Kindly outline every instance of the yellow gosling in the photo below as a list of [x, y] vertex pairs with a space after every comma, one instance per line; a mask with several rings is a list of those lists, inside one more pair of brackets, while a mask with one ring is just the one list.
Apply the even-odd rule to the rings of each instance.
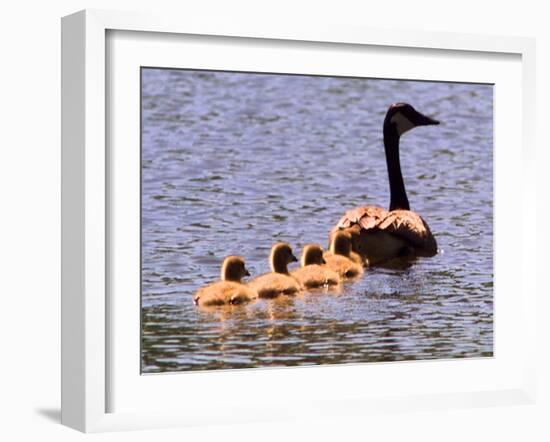
[[288, 273], [288, 264], [297, 260], [293, 254], [291, 248], [287, 243], [280, 242], [272, 245], [269, 261], [271, 272], [258, 276], [247, 285], [252, 289], [257, 292], [260, 298], [274, 298], [280, 295], [294, 295], [301, 291], [301, 287], [298, 281]]
[[348, 232], [342, 231], [338, 231], [333, 234], [331, 239], [330, 250], [323, 255], [326, 262], [325, 266], [336, 272], [343, 279], [353, 279], [363, 274], [364, 270], [362, 265], [355, 262], [351, 259], [351, 249], [352, 247], [351, 236]]
[[326, 262], [323, 256], [323, 251], [322, 247], [316, 244], [308, 244], [303, 248], [301, 259], [301, 268], [295, 270], [290, 274], [295, 278], [296, 278], [303, 287], [308, 289], [331, 286], [337, 286], [340, 282], [340, 276], [334, 271], [322, 265], [327, 263]]
[[242, 278], [250, 275], [246, 268], [243, 258], [236, 256], [229, 256], [224, 259], [221, 270], [221, 281], [216, 282], [199, 289], [194, 295], [193, 300], [196, 306], [216, 306], [232, 304], [240, 304], [252, 301], [257, 299], [258, 295], [252, 288], [246, 285], [241, 282]]

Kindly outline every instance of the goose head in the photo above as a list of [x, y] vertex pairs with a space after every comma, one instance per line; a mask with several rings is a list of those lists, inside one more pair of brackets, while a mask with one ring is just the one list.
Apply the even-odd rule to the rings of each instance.
[[323, 257], [323, 250], [321, 246], [317, 244], [307, 244], [304, 248], [302, 252], [301, 261], [301, 266], [304, 267], [308, 265], [316, 264], [318, 265], [327, 264]]
[[227, 281], [240, 282], [242, 278], [246, 276], [250, 276], [250, 272], [246, 269], [244, 259], [238, 256], [229, 256], [224, 259], [222, 266], [221, 273], [221, 280]]
[[292, 250], [289, 244], [282, 242], [278, 242], [272, 246], [269, 261], [272, 272], [281, 273], [288, 273], [287, 265], [292, 262], [297, 262], [297, 258], [293, 255]]
[[352, 239], [350, 233], [343, 231], [338, 231], [333, 235], [330, 247], [330, 252], [336, 255], [341, 255], [346, 257], [350, 256], [352, 249]]
[[384, 131], [393, 129], [399, 137], [409, 130], [418, 126], [433, 125], [437, 125], [441, 122], [430, 117], [424, 115], [414, 109], [414, 107], [407, 103], [395, 103], [390, 106], [387, 112], [384, 122]]

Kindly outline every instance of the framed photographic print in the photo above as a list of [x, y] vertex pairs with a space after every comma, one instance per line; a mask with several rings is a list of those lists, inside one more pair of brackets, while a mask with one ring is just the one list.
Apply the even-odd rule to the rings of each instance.
[[[534, 389], [533, 343], [535, 302], [534, 272], [527, 264], [535, 238], [522, 221], [535, 214], [529, 195], [535, 180], [529, 175], [534, 92], [534, 43], [530, 39], [309, 26], [300, 28], [216, 22], [103, 11], [85, 11], [63, 18], [63, 238], [62, 421], [83, 431], [192, 425], [285, 418], [368, 413], [372, 410], [458, 407], [531, 402]], [[510, 207], [522, 207], [511, 218]]]

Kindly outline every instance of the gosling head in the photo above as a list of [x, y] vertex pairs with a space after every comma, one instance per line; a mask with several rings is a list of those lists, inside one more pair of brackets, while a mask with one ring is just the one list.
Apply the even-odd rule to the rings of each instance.
[[399, 137], [414, 127], [428, 125], [438, 125], [440, 122], [430, 117], [424, 115], [414, 109], [410, 104], [404, 103], [395, 103], [390, 106], [387, 112], [384, 123], [384, 133], [388, 130], [395, 130], [398, 137]]
[[238, 256], [229, 256], [224, 259], [222, 266], [221, 273], [221, 280], [226, 281], [241, 282], [241, 279], [246, 276], [250, 276], [250, 272], [246, 269], [244, 259]]
[[302, 252], [301, 261], [301, 266], [304, 267], [308, 265], [312, 265], [314, 264], [321, 265], [327, 263], [323, 257], [323, 250], [321, 246], [317, 244], [307, 244], [304, 248]]
[[270, 266], [272, 271], [278, 273], [288, 273], [288, 264], [292, 262], [297, 262], [297, 258], [293, 255], [291, 247], [287, 243], [279, 242], [272, 246], [269, 260], [270, 262]]
[[350, 233], [343, 231], [337, 231], [333, 236], [331, 241], [330, 248], [331, 253], [349, 257], [351, 253], [352, 249], [352, 242]]

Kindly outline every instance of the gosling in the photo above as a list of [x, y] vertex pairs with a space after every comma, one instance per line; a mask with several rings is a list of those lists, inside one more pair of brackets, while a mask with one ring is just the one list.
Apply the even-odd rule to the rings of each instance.
[[343, 279], [353, 279], [358, 277], [363, 274], [364, 270], [362, 265], [356, 262], [352, 258], [352, 247], [351, 236], [348, 232], [342, 231], [337, 231], [332, 237], [329, 251], [325, 252], [323, 256], [326, 262], [326, 266], [337, 273]]
[[301, 262], [301, 267], [290, 273], [306, 289], [332, 286], [336, 286], [340, 284], [340, 278], [339, 274], [323, 265], [327, 263], [323, 256], [323, 248], [317, 244], [307, 244], [302, 251]]
[[221, 281], [216, 282], [197, 290], [193, 298], [195, 305], [200, 306], [216, 306], [232, 304], [241, 304], [255, 300], [258, 296], [257, 292], [241, 282], [242, 278], [251, 274], [247, 271], [243, 258], [236, 256], [229, 256], [224, 259], [221, 270]]
[[297, 258], [293, 254], [291, 248], [287, 243], [280, 242], [273, 245], [270, 252], [269, 261], [271, 272], [259, 276], [250, 282], [248, 285], [251, 289], [257, 292], [260, 298], [274, 298], [280, 295], [294, 295], [301, 291], [301, 284], [293, 277], [288, 273], [288, 265], [292, 262], [297, 262]]

